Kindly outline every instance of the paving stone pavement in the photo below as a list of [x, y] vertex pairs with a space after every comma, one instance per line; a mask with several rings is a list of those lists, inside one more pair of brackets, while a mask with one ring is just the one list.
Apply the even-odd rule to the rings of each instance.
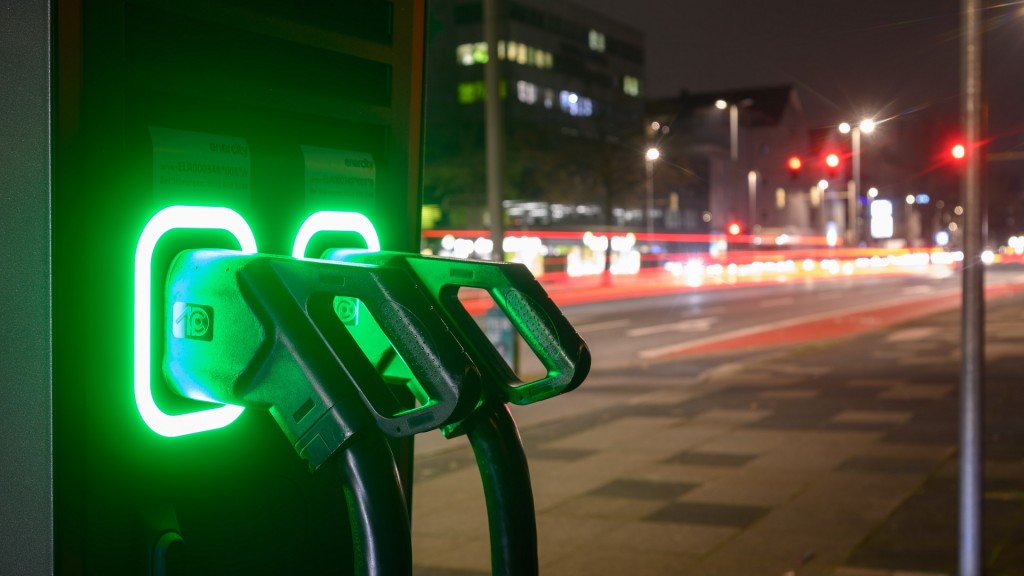
[[[666, 574], [752, 576], [932, 576], [955, 573], [957, 565], [957, 438], [959, 373], [959, 312], [934, 316], [849, 339], [778, 351], [742, 365], [728, 362], [695, 378], [685, 367], [686, 359], [628, 371], [595, 373], [578, 391], [547, 401], [543, 419], [529, 414], [541, 404], [514, 409], [529, 460], [537, 513], [541, 573], [555, 575]], [[986, 479], [984, 486], [986, 575], [1024, 574], [1024, 387], [1017, 384], [1024, 372], [1024, 298], [1016, 296], [990, 303], [987, 318], [985, 428]], [[483, 494], [472, 453], [465, 440], [427, 440], [418, 447], [413, 516], [415, 574], [423, 576], [474, 576], [490, 573], [487, 524]]]

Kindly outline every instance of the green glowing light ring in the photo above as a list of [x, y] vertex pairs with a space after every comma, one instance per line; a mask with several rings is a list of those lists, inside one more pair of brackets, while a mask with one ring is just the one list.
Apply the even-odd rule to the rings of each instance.
[[292, 258], [306, 258], [305, 252], [310, 241], [315, 234], [323, 231], [344, 232], [354, 232], [360, 234], [366, 244], [369, 251], [375, 252], [380, 251], [380, 244], [378, 236], [372, 223], [365, 215], [355, 212], [319, 211], [309, 216], [301, 226], [294, 241], [292, 253]]
[[156, 433], [168, 437], [173, 437], [220, 428], [232, 423], [243, 411], [243, 407], [228, 405], [198, 412], [176, 415], [166, 414], [157, 406], [152, 394], [151, 381], [151, 302], [152, 255], [159, 239], [166, 233], [175, 229], [217, 229], [229, 232], [238, 242], [242, 252], [252, 254], [258, 252], [254, 236], [246, 221], [237, 213], [227, 208], [190, 206], [171, 206], [158, 211], [146, 225], [138, 241], [135, 258], [134, 327], [134, 389], [137, 408], [145, 423]]

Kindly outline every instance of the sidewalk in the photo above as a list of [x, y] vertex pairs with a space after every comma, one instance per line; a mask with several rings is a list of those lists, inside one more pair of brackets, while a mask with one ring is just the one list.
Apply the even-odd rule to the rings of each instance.
[[[741, 365], [727, 361], [700, 376], [687, 377], [686, 358], [638, 369], [593, 374], [578, 390], [547, 402], [514, 410], [529, 458], [536, 504], [542, 575], [670, 574], [740, 576], [923, 576], [957, 572], [957, 439], [959, 366], [959, 311], [951, 311], [832, 343], [794, 348]], [[987, 336], [985, 532], [987, 574], [1024, 574], [1024, 387], [1017, 385], [1024, 372], [1024, 296], [1017, 294], [989, 303]], [[415, 573], [425, 576], [467, 576], [490, 573], [486, 514], [477, 470], [466, 440], [419, 439], [413, 516]]]

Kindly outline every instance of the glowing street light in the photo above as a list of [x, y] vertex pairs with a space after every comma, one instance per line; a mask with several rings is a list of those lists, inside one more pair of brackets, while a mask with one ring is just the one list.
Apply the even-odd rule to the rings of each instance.
[[843, 122], [837, 127], [842, 134], [851, 134], [853, 163], [853, 187], [848, 196], [848, 228], [847, 232], [851, 245], [855, 243], [857, 238], [857, 216], [858, 198], [861, 188], [861, 162], [860, 141], [861, 133], [872, 133], [877, 125], [871, 118], [864, 119], [856, 126], [851, 126], [848, 122]]
[[649, 147], [645, 154], [646, 160], [646, 184], [647, 200], [646, 221], [648, 234], [653, 234], [653, 163], [660, 158], [660, 150], [655, 147]]

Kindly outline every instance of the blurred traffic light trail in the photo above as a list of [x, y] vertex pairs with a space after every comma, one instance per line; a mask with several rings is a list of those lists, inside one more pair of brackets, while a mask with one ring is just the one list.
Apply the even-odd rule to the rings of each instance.
[[[941, 294], [924, 297], [909, 297], [898, 302], [881, 305], [866, 305], [858, 308], [794, 318], [771, 325], [760, 325], [706, 338], [644, 351], [641, 356], [652, 361], [687, 355], [713, 353], [731, 350], [813, 342], [858, 335], [864, 332], [898, 324], [921, 317], [958, 308], [961, 303], [959, 290], [949, 290]], [[991, 299], [1024, 292], [1024, 284], [1004, 284], [997, 286], [991, 286], [986, 289], [986, 298]]]

